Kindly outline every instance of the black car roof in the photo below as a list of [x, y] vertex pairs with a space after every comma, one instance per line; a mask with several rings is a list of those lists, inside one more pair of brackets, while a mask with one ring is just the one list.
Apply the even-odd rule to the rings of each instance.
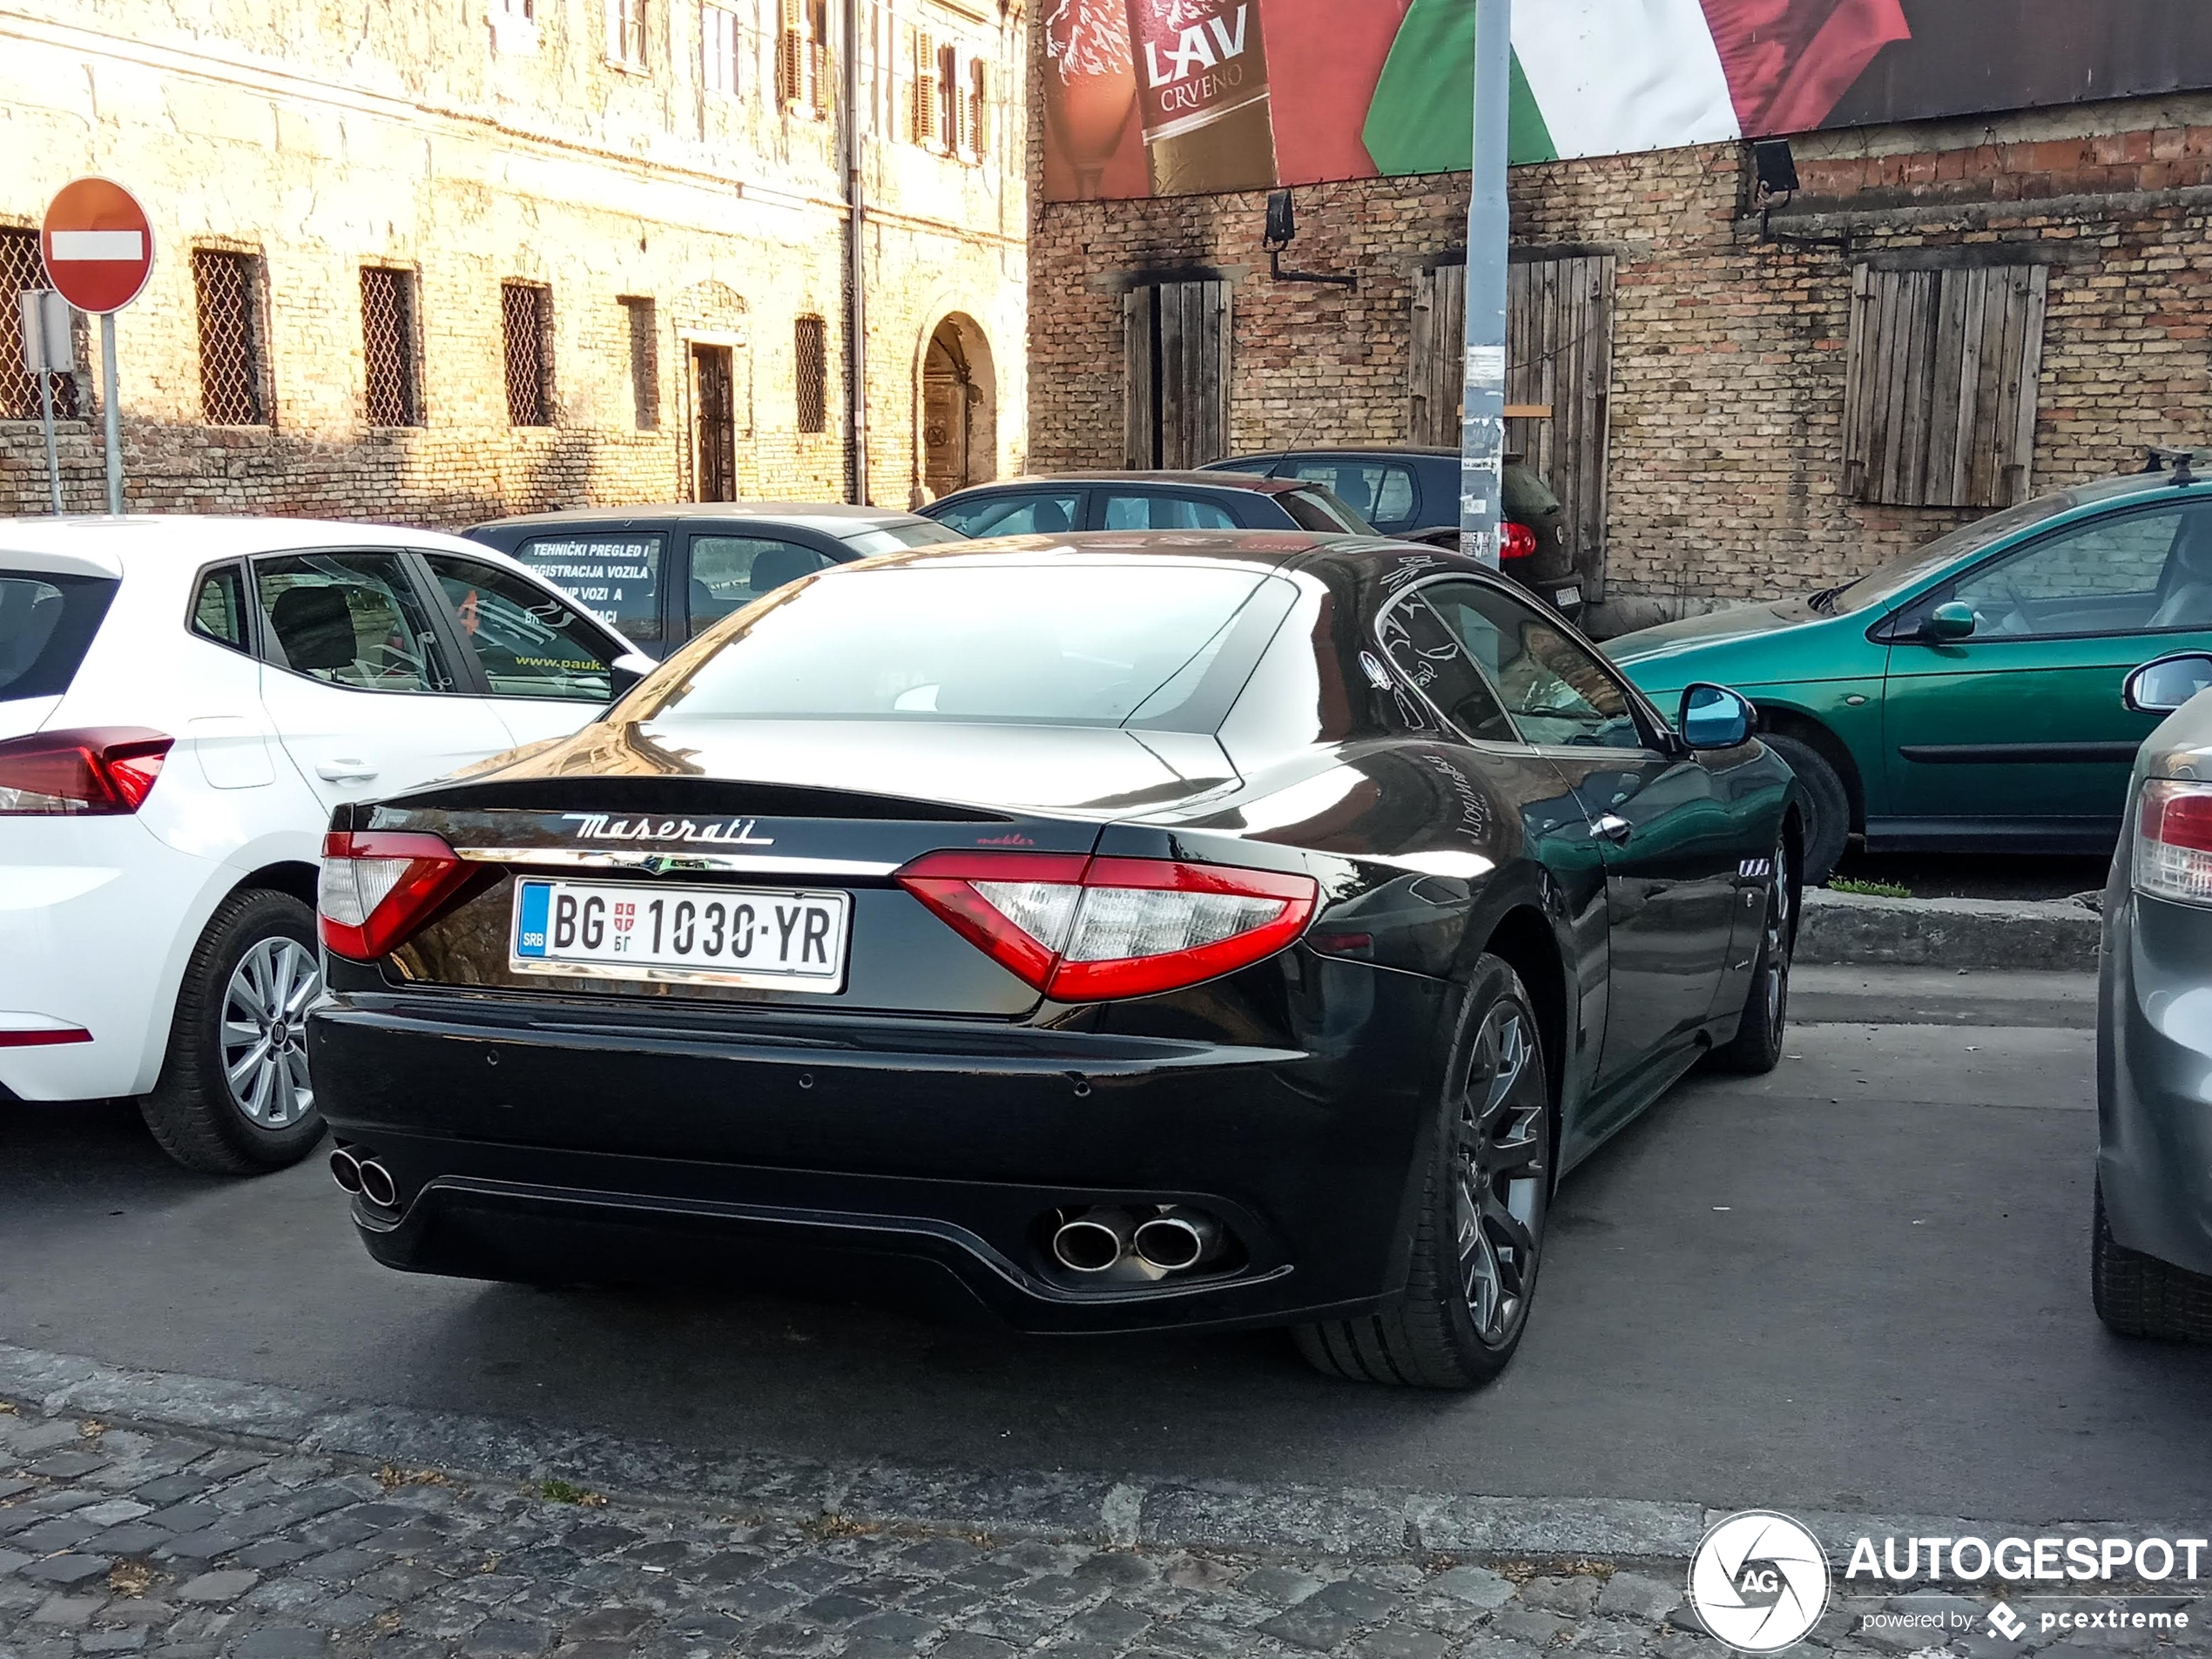
[[905, 510], [850, 503], [786, 501], [755, 502], [697, 502], [586, 507], [489, 520], [473, 528], [556, 527], [651, 519], [731, 519], [749, 521], [781, 521], [815, 528], [851, 529], [929, 522]]

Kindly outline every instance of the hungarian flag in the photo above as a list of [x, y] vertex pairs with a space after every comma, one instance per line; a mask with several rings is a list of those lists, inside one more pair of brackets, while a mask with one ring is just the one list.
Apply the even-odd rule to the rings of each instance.
[[[1899, 0], [1534, 0], [1514, 7], [1509, 154], [1514, 163], [1619, 153], [1805, 130], [1819, 125], [1883, 46], [1910, 35]], [[1369, 162], [1359, 172], [1396, 175], [1465, 170], [1471, 165], [1475, 0], [1410, 0], [1373, 83], [1359, 137]], [[1277, 77], [1278, 134], [1300, 105]], [[1345, 177], [1344, 172], [1296, 175], [1285, 165], [1284, 179]]]

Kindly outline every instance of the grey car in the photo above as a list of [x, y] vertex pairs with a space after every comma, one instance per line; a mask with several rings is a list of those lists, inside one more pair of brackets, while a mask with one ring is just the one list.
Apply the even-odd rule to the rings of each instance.
[[2212, 656], [2180, 652], [2148, 663], [2128, 676], [2123, 697], [2131, 710], [2168, 716], [2141, 745], [2131, 780], [2125, 823], [2105, 895], [2099, 1009], [2099, 1147], [2092, 1255], [2094, 1305], [2107, 1327], [2126, 1337], [2212, 1341]]

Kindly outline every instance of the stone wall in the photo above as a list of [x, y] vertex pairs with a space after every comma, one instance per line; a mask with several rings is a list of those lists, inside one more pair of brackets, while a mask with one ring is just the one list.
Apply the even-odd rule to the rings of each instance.
[[[776, 0], [729, 0], [741, 24], [736, 95], [705, 87], [697, 0], [648, 1], [646, 55], [635, 71], [608, 61], [603, 0], [535, 0], [530, 28], [492, 30], [485, 16], [520, 17], [522, 0], [341, 4], [335, 0], [91, 0], [17, 10], [0, 22], [0, 226], [33, 226], [54, 188], [78, 173], [103, 172], [132, 186], [154, 218], [158, 258], [146, 293], [118, 319], [128, 499], [134, 509], [366, 516], [446, 526], [545, 507], [680, 498], [693, 493], [689, 340], [731, 345], [736, 368], [740, 495], [842, 499], [848, 495], [846, 214], [835, 121], [789, 107], [775, 93]], [[930, 331], [952, 312], [973, 317], [1017, 395], [1025, 326], [1026, 159], [1021, 142], [1022, 38], [994, 6], [873, 0], [864, 5], [869, 496], [900, 507], [916, 498], [917, 363]], [[262, 260], [270, 421], [257, 427], [212, 427], [203, 416], [192, 249], [246, 251]], [[991, 65], [996, 138], [979, 162], [916, 146], [904, 120], [917, 23]], [[396, 265], [416, 273], [423, 409], [419, 427], [366, 424], [360, 266]], [[510, 426], [505, 401], [500, 284], [513, 279], [551, 288], [554, 424]], [[82, 420], [62, 429], [69, 506], [90, 511], [102, 504], [95, 329], [83, 331]], [[44, 454], [37, 421], [0, 421], [0, 512], [44, 511]], [[799, 431], [792, 349], [796, 319], [822, 317], [828, 339], [828, 429]], [[658, 425], [637, 427], [627, 298], [653, 301]], [[998, 465], [1016, 470], [1025, 454], [1020, 396], [1000, 399]]]
[[[2212, 437], [2207, 282], [2212, 282], [2212, 98], [2178, 97], [1801, 138], [1794, 144], [1802, 190], [1772, 214], [1771, 229], [1798, 235], [1851, 234], [1851, 253], [1762, 241], [1743, 147], [1730, 145], [1519, 167], [1510, 179], [1514, 241], [1521, 254], [1601, 249], [1617, 257], [1607, 502], [1609, 590], [1684, 604], [1777, 596], [1837, 580], [1979, 514], [1973, 509], [1873, 506], [1844, 497], [1842, 433], [1853, 265], [1993, 245], [2051, 266], [2033, 447], [2036, 491], [2141, 465], [2142, 445]], [[1119, 464], [1123, 415], [1120, 288], [1132, 274], [1210, 266], [1234, 279], [1231, 422], [1234, 448], [1407, 438], [1413, 289], [1422, 265], [1464, 248], [1467, 180], [1463, 174], [1301, 187], [1294, 267], [1359, 275], [1359, 290], [1271, 283], [1261, 245], [1264, 195], [1037, 205], [1031, 247], [1031, 457], [1037, 469]]]

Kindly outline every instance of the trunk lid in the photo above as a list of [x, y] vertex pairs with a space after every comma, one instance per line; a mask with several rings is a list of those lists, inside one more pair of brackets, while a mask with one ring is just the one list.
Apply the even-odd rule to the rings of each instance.
[[[594, 726], [471, 777], [352, 812], [352, 827], [438, 833], [482, 871], [461, 900], [403, 945], [387, 967], [407, 981], [579, 999], [669, 999], [840, 1011], [1017, 1018], [1038, 1004], [1038, 993], [948, 926], [892, 880], [893, 872], [929, 851], [996, 848], [1088, 855], [1115, 813], [1234, 786], [1234, 773], [1212, 740], [1101, 729], [862, 722], [713, 720]], [[850, 895], [843, 985], [835, 993], [548, 973], [520, 965], [513, 948], [519, 880], [619, 883], [643, 905], [711, 902], [713, 890]]]

